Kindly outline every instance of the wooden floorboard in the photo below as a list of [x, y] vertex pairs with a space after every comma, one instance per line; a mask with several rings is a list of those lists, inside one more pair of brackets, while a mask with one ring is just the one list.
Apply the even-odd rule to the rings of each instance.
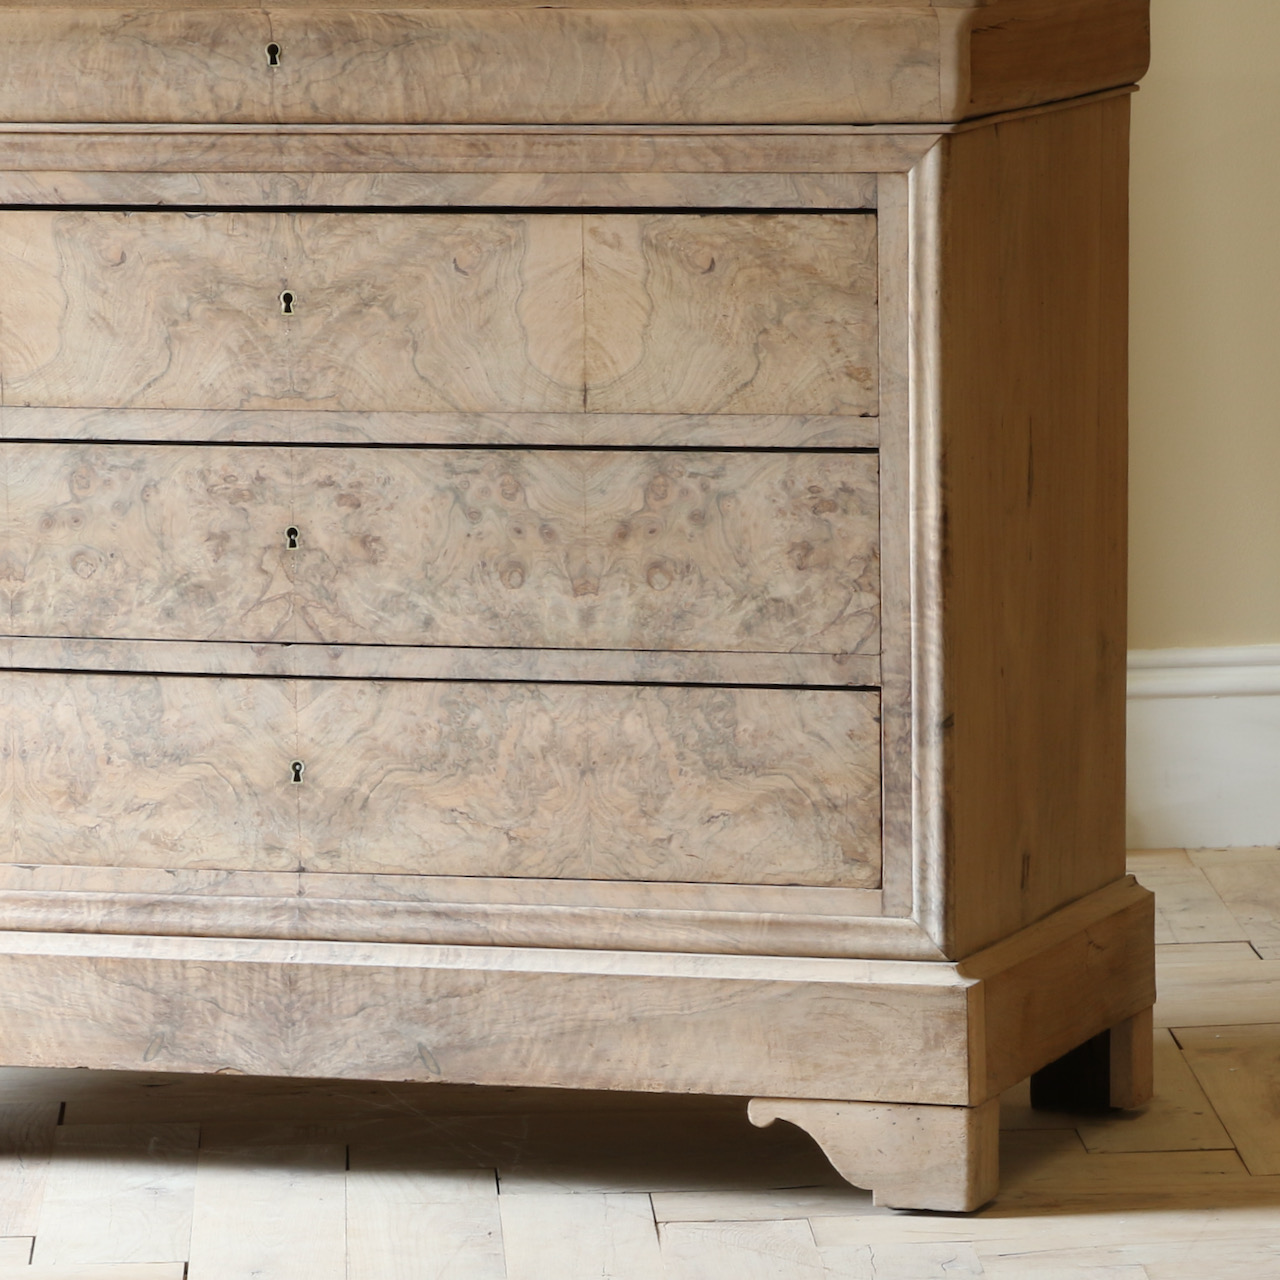
[[199, 1130], [195, 1125], [60, 1125], [55, 1131], [53, 1155], [45, 1185], [32, 1262], [45, 1267], [98, 1264], [175, 1263], [188, 1259]]
[[1157, 894], [1159, 993], [1155, 1047], [1157, 1097], [1141, 1112], [1085, 1116], [1032, 1110], [1025, 1082], [1002, 1098], [1002, 1188], [996, 1201], [975, 1215], [911, 1214], [875, 1208], [868, 1193], [842, 1184], [809, 1138], [789, 1125], [757, 1131], [746, 1122], [744, 1101], [554, 1091], [76, 1071], [0, 1070], [0, 1280], [202, 1280], [758, 1280], [923, 1280], [975, 1276], [1004, 1280], [1257, 1280], [1280, 1275], [1280, 850], [1164, 850], [1134, 855], [1131, 870]]

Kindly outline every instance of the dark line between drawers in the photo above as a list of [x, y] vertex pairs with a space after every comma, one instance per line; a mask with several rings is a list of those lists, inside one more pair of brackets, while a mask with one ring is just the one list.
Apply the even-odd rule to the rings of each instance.
[[628, 680], [576, 679], [552, 676], [542, 678], [514, 677], [363, 675], [232, 672], [211, 673], [168, 669], [145, 670], [99, 667], [92, 668], [38, 665], [0, 665], [0, 673], [99, 676], [121, 676], [139, 678], [175, 678], [208, 680], [303, 681], [362, 683], [400, 683], [562, 685], [581, 687], [702, 688], [881, 694], [881, 686], [854, 685], [729, 682], [722, 680]]
[[797, 215], [816, 216], [849, 215], [877, 216], [876, 208], [787, 205], [751, 206], [680, 206], [631, 204], [626, 202], [607, 206], [549, 205], [532, 204], [520, 205], [295, 205], [251, 204], [140, 204], [22, 203], [0, 204], [0, 211], [30, 211], [124, 213], [145, 212], [200, 215], [214, 213], [419, 215], [445, 214], [578, 215], [628, 215], [636, 213], [689, 216], [745, 215]]
[[[112, 446], [137, 447], [206, 447], [260, 449], [288, 449], [293, 448], [350, 450], [361, 449], [467, 452], [481, 451], [504, 452], [639, 453], [685, 453], [878, 455], [882, 450], [876, 446], [836, 446], [786, 445], [754, 446], [708, 444], [704, 445], [562, 444], [507, 442], [415, 442], [268, 440], [243, 440], [155, 438], [45, 437], [14, 436], [0, 438], [0, 445]], [[302, 414], [306, 410], [289, 410]]]

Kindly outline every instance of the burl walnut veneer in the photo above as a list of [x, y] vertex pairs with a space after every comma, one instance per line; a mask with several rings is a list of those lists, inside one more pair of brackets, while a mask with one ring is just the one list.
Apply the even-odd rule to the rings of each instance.
[[829, 0], [813, 3], [373, 4], [0, 2], [0, 653], [4, 735], [0, 812], [0, 1060], [21, 1064], [739, 1094], [759, 1125], [784, 1118], [810, 1131], [841, 1173], [895, 1207], [970, 1210], [995, 1193], [998, 1094], [1034, 1072], [1038, 1099], [1138, 1106], [1149, 1092], [1153, 906], [1123, 869], [1127, 94], [1147, 61], [1146, 0]]

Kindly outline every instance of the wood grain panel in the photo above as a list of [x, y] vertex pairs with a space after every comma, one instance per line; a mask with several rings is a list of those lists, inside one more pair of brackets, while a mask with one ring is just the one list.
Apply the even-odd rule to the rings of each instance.
[[7, 599], [11, 633], [27, 636], [290, 640], [295, 632], [294, 558], [287, 550], [285, 532], [293, 520], [289, 454], [286, 450], [57, 444], [0, 446], [7, 475], [6, 573], [0, 574], [0, 601]]
[[[219, 5], [163, 3], [138, 11], [102, 2], [72, 6], [3, 5], [5, 73], [0, 80], [0, 116], [22, 120], [388, 122], [438, 121], [549, 124], [571, 121], [658, 124], [752, 122], [946, 121], [1127, 83], [1146, 69], [1146, 0], [945, 0], [822, 0], [804, 5], [641, 0], [639, 4], [600, 3], [584, 9], [463, 1], [456, 4], [351, 5], [307, 10], [297, 4], [253, 5], [252, 19], [229, 24], [219, 19]], [[280, 47], [279, 66], [270, 66], [264, 49], [269, 38]]]
[[295, 450], [295, 499], [302, 541], [294, 574], [299, 594], [299, 638], [378, 643], [665, 650], [876, 652], [878, 648], [878, 494], [874, 456], [361, 450]]
[[743, 883], [875, 886], [879, 879], [878, 697], [867, 693], [669, 687], [401, 684], [374, 682], [302, 682], [299, 687], [299, 733], [308, 767], [302, 802], [305, 867], [314, 870]]
[[10, 476], [6, 566], [0, 586], [16, 635], [565, 648], [854, 653], [878, 650], [878, 502], [875, 460], [872, 456], [358, 450], [190, 448], [120, 445], [1, 445]]
[[962, 956], [1121, 876], [1124, 869], [1126, 360], [1127, 100], [1118, 98], [943, 139], [937, 304], [926, 298], [921, 312], [937, 350], [938, 489], [918, 501], [946, 533], [936, 607], [946, 601], [939, 650], [943, 698], [926, 733], [939, 733], [947, 799], [949, 955]]
[[[0, 218], [0, 261], [13, 275], [0, 306], [0, 387], [5, 405], [213, 409], [290, 408], [437, 411], [559, 411], [855, 415], [876, 413], [875, 219], [867, 214], [559, 215], [129, 214], [11, 212]], [[283, 315], [280, 299], [288, 289], [293, 314]]]
[[36, 9], [7, 6], [0, 12], [4, 74], [0, 76], [0, 117], [13, 120], [151, 120], [172, 118], [176, 104], [185, 101], [189, 117], [233, 120], [262, 118], [263, 89], [267, 86], [265, 46], [270, 39], [270, 18], [263, 12], [240, 12], [232, 22], [215, 10], [182, 11], [168, 4], [101, 9], [86, 12], [62, 4]]
[[[384, 10], [256, 13], [249, 22], [228, 24], [213, 12], [152, 13], [123, 10], [5, 11], [6, 70], [0, 94], [0, 117], [25, 120], [387, 122], [429, 121], [558, 123], [569, 120], [632, 122], [825, 120], [939, 118], [939, 26], [930, 8], [862, 9], [659, 11], [508, 9], [388, 9]], [[279, 67], [270, 67], [264, 50], [269, 38], [281, 46]]]
[[747, 1095], [759, 1087], [778, 1097], [828, 1097], [846, 1091], [868, 1100], [964, 1103], [967, 1098], [968, 987], [948, 965], [891, 962], [626, 954], [605, 951], [132, 938], [0, 933], [0, 1012], [7, 1030], [7, 1055], [15, 1065], [58, 1065], [70, 1060], [95, 1068], [165, 1071], [238, 1071], [260, 1076], [310, 1076]]
[[643, 408], [658, 412], [873, 414], [877, 412], [876, 222], [869, 214], [585, 215], [587, 408], [601, 413]]
[[[8, 718], [14, 837], [7, 862], [368, 872], [875, 887], [879, 879], [878, 698], [865, 693], [668, 687], [285, 681], [46, 674], [2, 675]], [[303, 786], [290, 782], [294, 759], [305, 764]]]
[[0, 674], [14, 835], [2, 858], [9, 862], [126, 866], [240, 866], [282, 871], [297, 867], [297, 790], [290, 782], [289, 764], [295, 757], [293, 688], [285, 682], [209, 678], [167, 679], [52, 673]]
[[[570, 410], [582, 407], [580, 222], [577, 216], [456, 214], [376, 217], [342, 214], [10, 212], [0, 216], [0, 264], [10, 282], [0, 302], [0, 376], [5, 404], [171, 408], [301, 408], [435, 410]], [[294, 294], [293, 315], [283, 315], [281, 295]]]
[[1125, 84], [1139, 80], [1148, 69], [1150, 41], [1149, 0], [1042, 0], [1007, 0], [978, 13], [970, 40], [970, 90], [965, 114], [976, 115], [1056, 99], [1067, 99], [1109, 84]]

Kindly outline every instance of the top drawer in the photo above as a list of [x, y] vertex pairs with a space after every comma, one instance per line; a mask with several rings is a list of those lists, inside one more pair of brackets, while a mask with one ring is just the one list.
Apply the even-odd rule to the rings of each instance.
[[461, 0], [326, 8], [279, 0], [264, 11], [238, 0], [206, 0], [117, 8], [98, 2], [78, 6], [7, 0], [0, 7], [0, 119], [38, 121], [365, 123], [706, 124], [831, 124], [958, 120], [966, 116], [1069, 97], [1132, 81], [1146, 68], [1148, 0], [832, 0], [713, 5], [692, 0], [609, 0], [555, 7], [532, 0]]
[[875, 415], [878, 405], [876, 216], [870, 214], [232, 213], [0, 212], [0, 404], [151, 409], [311, 409], [462, 412]]

